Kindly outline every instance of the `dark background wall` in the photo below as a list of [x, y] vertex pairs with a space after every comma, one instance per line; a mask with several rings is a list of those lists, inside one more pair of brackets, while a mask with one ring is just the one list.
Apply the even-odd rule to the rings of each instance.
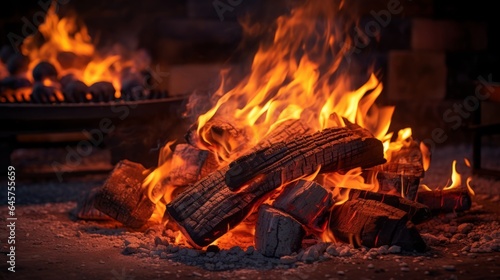
[[[384, 91], [380, 99], [380, 103], [397, 105], [392, 129], [412, 126], [417, 139], [432, 138], [433, 131], [437, 128], [445, 131], [449, 141], [470, 141], [470, 135], [465, 128], [472, 121], [474, 114], [482, 114], [483, 121], [493, 122], [499, 119], [496, 105], [485, 104], [480, 111], [475, 109], [459, 116], [461, 120], [458, 129], [455, 121], [445, 120], [444, 113], [452, 109], [451, 117], [456, 116], [455, 108], [474, 95], [478, 85], [478, 77], [500, 81], [500, 41], [497, 10], [486, 0], [473, 1], [429, 0], [360, 0], [348, 1], [359, 18], [359, 30], [378, 25], [380, 33], [369, 38], [369, 44], [353, 55], [356, 61], [374, 63], [384, 84]], [[278, 15], [289, 11], [295, 1], [233, 0], [188, 0], [92, 1], [70, 1], [60, 6], [61, 15], [75, 12], [89, 28], [89, 32], [100, 47], [118, 43], [132, 49], [143, 48], [150, 54], [152, 61], [170, 73], [170, 78], [164, 85], [174, 94], [188, 94], [194, 90], [216, 87], [219, 68], [227, 62], [244, 61], [252, 57], [255, 45], [249, 42], [243, 50], [239, 48], [242, 38], [242, 32], [238, 20], [249, 14], [255, 22], [269, 22]], [[6, 1], [0, 13], [0, 44], [9, 44], [8, 33], [22, 34], [22, 28], [26, 20], [36, 24], [33, 19], [44, 10], [37, 1]], [[396, 5], [403, 10], [384, 19], [389, 5]], [[227, 9], [222, 13], [215, 8]]]

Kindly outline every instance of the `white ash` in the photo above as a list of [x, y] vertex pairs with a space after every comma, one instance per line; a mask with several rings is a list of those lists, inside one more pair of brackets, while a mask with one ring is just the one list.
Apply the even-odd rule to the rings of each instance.
[[[396, 255], [403, 253], [399, 246], [382, 246], [378, 248], [355, 248], [350, 244], [323, 242], [312, 239], [305, 240], [301, 251], [279, 258], [273, 258], [262, 256], [252, 245], [244, 249], [237, 246], [226, 249], [220, 249], [214, 245], [202, 250], [191, 248], [184, 244], [175, 244], [176, 236], [180, 233], [170, 230], [164, 230], [161, 236], [146, 235], [140, 232], [132, 233], [123, 233], [123, 254], [134, 254], [141, 258], [157, 258], [199, 267], [212, 271], [220, 271], [250, 268], [264, 269], [279, 268], [290, 269], [299, 267], [303, 265], [326, 261], [334, 258], [343, 263], [350, 264], [353, 260], [374, 259], [383, 259], [383, 256], [391, 254]], [[152, 232], [158, 232], [159, 228], [155, 228]]]
[[470, 253], [481, 253], [500, 252], [500, 224], [489, 215], [484, 214], [484, 210], [482, 206], [474, 204], [470, 211], [463, 213], [452, 213], [444, 215], [438, 215], [429, 221], [418, 226], [421, 236], [429, 247], [443, 247], [449, 244], [457, 244], [462, 245], [462, 254], [466, 255]]

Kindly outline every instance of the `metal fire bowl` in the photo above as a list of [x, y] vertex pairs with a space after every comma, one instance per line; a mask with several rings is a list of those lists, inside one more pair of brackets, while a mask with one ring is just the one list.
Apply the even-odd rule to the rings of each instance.
[[169, 97], [161, 99], [133, 101], [115, 101], [103, 103], [82, 103], [36, 104], [14, 103], [0, 103], [0, 137], [7, 137], [25, 133], [40, 133], [63, 132], [81, 131], [83, 129], [90, 129], [98, 127], [104, 121], [111, 121], [115, 124], [124, 121], [136, 119], [142, 119], [146, 120], [151, 117], [162, 115], [166, 115], [172, 118], [180, 118], [184, 109], [186, 97]]

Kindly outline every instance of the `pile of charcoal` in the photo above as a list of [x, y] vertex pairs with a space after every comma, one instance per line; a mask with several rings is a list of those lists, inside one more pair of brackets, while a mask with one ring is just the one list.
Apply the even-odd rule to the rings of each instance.
[[[131, 68], [124, 68], [120, 74], [121, 88], [117, 89], [110, 81], [99, 81], [89, 85], [80, 80], [73, 73], [65, 74], [60, 74], [54, 64], [48, 61], [41, 61], [29, 72], [30, 59], [9, 46], [3, 46], [0, 50], [0, 103], [27, 103], [44, 104], [67, 103], [84, 103], [121, 101], [131, 101], [168, 98], [168, 91], [155, 88], [155, 83], [152, 73], [146, 70], [137, 71]], [[75, 69], [78, 65], [82, 70], [91, 60], [87, 57], [79, 56], [71, 52], [62, 52], [57, 55], [57, 61], [62, 69]]]

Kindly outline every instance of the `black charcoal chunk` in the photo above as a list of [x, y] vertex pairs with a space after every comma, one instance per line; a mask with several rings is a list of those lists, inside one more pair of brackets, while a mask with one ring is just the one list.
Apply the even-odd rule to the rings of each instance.
[[31, 99], [33, 103], [52, 103], [52, 101], [55, 101], [55, 88], [46, 86], [43, 83], [39, 82], [35, 82], [33, 88], [32, 94], [31, 95]]
[[21, 54], [14, 54], [9, 57], [9, 58], [6, 64], [7, 68], [7, 69], [11, 75], [16, 75], [24, 73], [28, 70], [29, 60], [26, 56], [24, 56]]
[[0, 81], [0, 88], [6, 89], [10, 89], [14, 90], [26, 87], [30, 87], [31, 86], [31, 82], [27, 79], [23, 77], [13, 76], [9, 76]]
[[127, 101], [132, 101], [139, 100], [143, 99], [144, 94], [144, 86], [138, 81], [134, 79], [135, 80], [127, 80], [122, 82], [122, 88], [121, 90], [122, 98]]
[[11, 46], [5, 45], [0, 49], [0, 61], [6, 64], [9, 58], [15, 53], [14, 49]]
[[86, 102], [86, 95], [89, 91], [89, 87], [84, 83], [83, 82], [78, 80], [74, 80], [67, 83], [66, 84], [63, 88], [63, 94], [66, 102], [78, 103], [82, 102]]
[[93, 101], [104, 102], [108, 102], [114, 99], [115, 89], [111, 82], [96, 82], [89, 87], [89, 90], [92, 95]]
[[38, 63], [33, 70], [32, 74], [35, 81], [42, 81], [47, 78], [52, 80], [56, 80], [58, 75], [57, 70], [54, 65], [48, 62], [44, 61]]

